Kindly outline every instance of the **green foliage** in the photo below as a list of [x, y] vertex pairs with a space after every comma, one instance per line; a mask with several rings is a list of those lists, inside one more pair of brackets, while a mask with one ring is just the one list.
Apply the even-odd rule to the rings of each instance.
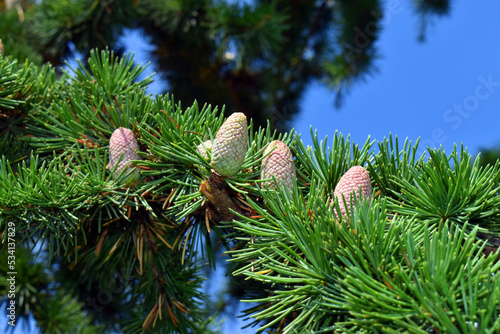
[[29, 154], [29, 147], [26, 140], [24, 128], [27, 122], [27, 116], [32, 110], [50, 102], [55, 85], [55, 81], [54, 70], [49, 66], [37, 67], [27, 61], [24, 65], [19, 64], [17, 60], [9, 57], [4, 57], [0, 56], [0, 132], [2, 139], [0, 142], [0, 155], [7, 157], [11, 161], [16, 162], [26, 158]]
[[12, 109], [17, 106], [25, 102], [21, 99], [17, 100], [15, 98], [23, 84], [18, 81], [19, 76], [13, 74], [13, 68], [16, 64], [16, 62], [8, 62], [3, 57], [0, 67], [0, 71], [1, 79], [0, 83], [2, 88], [0, 100], [0, 107], [3, 109]]
[[418, 142], [412, 146], [410, 141], [405, 140], [402, 150], [399, 149], [399, 145], [397, 137], [393, 140], [390, 134], [389, 139], [385, 139], [378, 144], [378, 152], [374, 157], [373, 162], [368, 162], [371, 175], [380, 190], [388, 196], [400, 193], [401, 189], [396, 180], [406, 180], [411, 183], [413, 180], [412, 170], [425, 162], [425, 154], [417, 158], [417, 154]]
[[41, 312], [39, 312], [40, 315], [37, 319], [37, 323], [40, 329], [45, 333], [76, 333], [81, 334], [100, 333], [104, 332], [102, 326], [92, 326], [89, 317], [84, 317], [82, 310], [83, 304], [74, 299], [69, 295], [60, 293], [49, 298], [42, 304], [49, 306]]
[[478, 150], [481, 152], [479, 157], [480, 159], [480, 165], [483, 166], [490, 165], [494, 165], [496, 162], [500, 157], [500, 150], [496, 144], [495, 146], [491, 147], [482, 147]]
[[[130, 24], [129, 17], [136, 15], [136, 9], [132, 1], [119, 1], [72, 0], [64, 2], [54, 1], [42, 1], [38, 6], [34, 7], [29, 18], [34, 28], [30, 33], [38, 38], [39, 47], [45, 47], [44, 54], [54, 59], [65, 55], [68, 51], [67, 41], [71, 40], [75, 42], [75, 47], [80, 50], [88, 51], [93, 47], [103, 48], [107, 46], [119, 36], [124, 28]], [[108, 28], [111, 24], [115, 25], [112, 29]]]
[[449, 157], [441, 150], [429, 149], [430, 159], [425, 163], [412, 170], [411, 182], [406, 179], [394, 179], [394, 183], [401, 185], [401, 192], [398, 199], [393, 208], [395, 212], [405, 215], [414, 215], [418, 218], [429, 221], [434, 226], [449, 222], [461, 227], [469, 222], [497, 235], [500, 230], [499, 221], [499, 200], [497, 187], [499, 175], [499, 161], [493, 166], [480, 167], [478, 157], [471, 164], [471, 158], [463, 148], [459, 155], [455, 148]]
[[368, 137], [365, 143], [361, 148], [355, 143], [351, 144], [348, 136], [346, 140], [341, 133], [335, 132], [331, 147], [327, 147], [327, 137], [323, 140], [319, 140], [316, 133], [313, 133], [311, 128], [311, 136], [313, 140], [313, 147], [306, 148], [301, 140], [296, 142], [296, 148], [294, 153], [297, 158], [297, 163], [299, 163], [298, 174], [302, 170], [304, 170], [303, 178], [310, 182], [313, 175], [318, 178], [326, 186], [326, 190], [333, 193], [334, 188], [346, 170], [353, 166], [359, 165], [363, 165], [368, 161], [372, 143]]
[[[499, 194], [500, 162], [482, 167], [463, 148], [447, 154], [434, 148], [417, 158], [418, 145], [405, 141], [402, 147], [392, 135], [378, 144], [368, 138], [361, 147], [336, 132], [330, 146], [314, 134], [311, 147], [306, 147], [296, 132], [280, 134], [268, 127], [258, 127], [250, 120], [247, 153], [241, 170], [229, 179], [213, 174], [208, 160], [196, 149], [199, 144], [214, 137], [225, 117], [210, 105], [184, 107], [171, 96], [150, 96], [144, 92], [151, 79], [138, 80], [144, 67], [135, 65], [132, 56], [116, 57], [112, 51], [91, 51], [88, 62], [57, 76], [50, 66], [19, 65], [11, 58], [0, 58], [0, 71], [6, 75], [0, 86], [3, 131], [1, 141], [11, 140], [18, 153], [2, 152], [0, 163], [0, 233], [4, 253], [10, 237], [7, 227], [14, 222], [19, 260], [15, 266], [23, 280], [15, 287], [22, 318], [32, 314], [43, 332], [123, 331], [129, 333], [214, 333], [216, 316], [209, 312], [208, 299], [202, 292], [202, 265], [215, 268], [217, 247], [225, 246], [231, 265], [230, 272], [243, 292], [242, 298], [253, 304], [244, 312], [259, 329], [286, 333], [367, 332], [498, 332], [500, 307], [499, 250], [486, 256], [486, 242], [480, 238], [499, 236]], [[109, 136], [120, 126], [131, 128], [138, 141], [141, 160], [131, 162], [141, 170], [140, 183], [125, 188], [108, 167]], [[293, 189], [268, 190], [259, 178], [264, 149], [276, 138], [288, 144], [293, 154], [298, 177]], [[337, 221], [333, 208], [339, 204], [332, 194], [343, 173], [355, 165], [368, 167], [374, 191], [371, 201], [353, 201], [351, 213]], [[6, 278], [2, 276], [2, 301], [6, 301]], [[18, 121], [15, 137], [7, 124]]]
[[25, 20], [24, 12], [15, 9], [11, 9], [6, 11], [0, 11], [0, 29], [1, 43], [3, 46], [3, 50], [0, 54], [8, 55], [23, 62], [27, 60], [37, 65], [42, 64], [42, 56], [33, 41], [27, 35], [27, 33], [30, 29], [30, 23]]
[[245, 68], [251, 65], [251, 60], [260, 57], [259, 53], [265, 53], [268, 57], [281, 52], [286, 41], [285, 33], [290, 27], [287, 21], [289, 16], [286, 8], [281, 11], [277, 9], [277, 2], [264, 2], [258, 6], [254, 6], [247, 4], [240, 5], [236, 3], [229, 5], [221, 3], [211, 10], [210, 14], [211, 26], [215, 30], [211, 33], [221, 40], [218, 52], [221, 56], [226, 52], [231, 52], [235, 48], [238, 50], [236, 62], [238, 68]]
[[30, 144], [41, 152], [49, 152], [63, 150], [77, 143], [84, 144], [90, 147], [101, 147], [108, 144], [109, 137], [115, 129], [121, 126], [134, 129], [137, 125], [144, 121], [145, 112], [150, 107], [151, 99], [145, 96], [145, 86], [151, 82], [150, 77], [139, 82], [135, 81], [144, 68], [140, 66], [135, 66], [131, 55], [127, 55], [119, 59], [112, 51], [104, 50], [100, 54], [92, 51], [88, 63], [89, 71], [81, 61], [77, 69], [73, 69], [74, 76], [65, 75], [60, 79], [65, 86], [64, 91], [58, 90], [60, 97], [47, 106], [40, 108], [30, 114], [31, 121], [27, 125], [27, 130], [34, 136]]
[[498, 317], [500, 306], [497, 299], [500, 289], [497, 273], [500, 265], [494, 256], [484, 257], [482, 253], [483, 243], [474, 239], [479, 228], [473, 228], [469, 235], [457, 225], [442, 225], [438, 230], [430, 229], [427, 221], [402, 217], [390, 220], [385, 199], [374, 200], [369, 207], [366, 202], [356, 210], [349, 225], [335, 221], [330, 208], [318, 194], [311, 192], [307, 203], [297, 190], [291, 198], [282, 193], [278, 196], [263, 195], [270, 208], [262, 211], [260, 220], [241, 217], [241, 221], [233, 223], [237, 229], [254, 236], [251, 242], [249, 237], [241, 238], [247, 247], [231, 252], [233, 259], [243, 265], [233, 273], [265, 283], [267, 288], [260, 291], [260, 297], [248, 301], [260, 303], [247, 311], [251, 316], [266, 323], [260, 330], [270, 326], [281, 328], [284, 333], [323, 332], [333, 330], [344, 332], [427, 332], [433, 330], [449, 332], [466, 332], [475, 331], [494, 332], [500, 328]]

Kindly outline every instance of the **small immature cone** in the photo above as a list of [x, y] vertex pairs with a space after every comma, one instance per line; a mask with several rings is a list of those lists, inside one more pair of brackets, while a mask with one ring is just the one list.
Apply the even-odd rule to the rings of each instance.
[[[207, 160], [208, 159], [207, 150], [211, 152], [213, 144], [211, 140], [208, 140], [203, 143], [204, 144], [199, 144], [197, 147], [198, 152]], [[201, 175], [205, 177], [208, 177], [207, 170], [200, 165], [198, 165], [198, 171], [199, 169]]]
[[[348, 210], [350, 214], [350, 207], [351, 195], [354, 191], [355, 197], [359, 200], [362, 198], [369, 200], [371, 199], [372, 191], [370, 176], [367, 170], [360, 166], [354, 166], [347, 171], [341, 178], [334, 191], [334, 198], [338, 198], [339, 206], [341, 211], [341, 215], [345, 218]], [[342, 196], [344, 196], [347, 207], [344, 204], [344, 200]], [[332, 200], [332, 205], [334, 204], [334, 200]], [[359, 193], [361, 188], [361, 194]], [[337, 215], [336, 209], [335, 212]]]
[[246, 116], [242, 113], [233, 113], [223, 124], [218, 131], [213, 143], [211, 163], [212, 168], [219, 174], [223, 176], [232, 176], [239, 172], [246, 156], [248, 135], [248, 128]]
[[[283, 185], [291, 191], [293, 187], [295, 179], [295, 167], [292, 154], [288, 146], [284, 143], [278, 140], [275, 140], [268, 145], [264, 151], [264, 156], [267, 155], [262, 162], [261, 173], [261, 179], [270, 179], [275, 178], [279, 185]], [[266, 183], [269, 188], [276, 189], [277, 187], [273, 179]], [[270, 151], [271, 153], [267, 156]]]
[[109, 165], [109, 169], [112, 170], [117, 166], [112, 176], [115, 178], [119, 177], [122, 173], [127, 173], [130, 168], [134, 168], [134, 170], [124, 181], [125, 185], [131, 185], [137, 182], [140, 176], [139, 168], [130, 166], [130, 161], [135, 160], [140, 160], [140, 156], [136, 153], [139, 148], [137, 141], [132, 131], [128, 128], [120, 127], [114, 131], [110, 139], [110, 143], [109, 154], [110, 158]]
[[208, 159], [208, 156], [206, 150], [207, 149], [210, 151], [212, 151], [213, 144], [211, 140], [208, 140], [203, 143], [204, 144], [199, 144], [197, 147], [197, 149], [200, 153], [205, 159]]

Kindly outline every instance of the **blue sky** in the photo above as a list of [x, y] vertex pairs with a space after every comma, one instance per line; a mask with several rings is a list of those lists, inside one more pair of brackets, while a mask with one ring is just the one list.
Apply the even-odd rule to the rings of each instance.
[[[317, 129], [320, 139], [327, 135], [331, 138], [336, 129], [344, 135], [350, 134], [353, 141], [362, 145], [369, 134], [372, 139], [381, 140], [391, 133], [402, 139], [408, 138], [414, 142], [418, 137], [425, 146], [436, 147], [442, 145], [447, 153], [452, 151], [454, 143], [463, 143], [475, 156], [481, 147], [489, 147], [500, 142], [500, 22], [498, 18], [500, 3], [495, 1], [476, 2], [462, 0], [453, 2], [451, 16], [438, 19], [428, 31], [426, 43], [417, 42], [418, 21], [407, 1], [386, 1], [386, 20], [381, 37], [377, 43], [380, 58], [376, 62], [379, 71], [364, 82], [358, 82], [346, 97], [342, 108], [336, 109], [333, 105], [332, 92], [317, 83], [310, 87], [302, 103], [302, 111], [292, 124], [306, 143], [310, 141], [309, 128]], [[392, 13], [387, 9], [391, 2], [393, 6]]]

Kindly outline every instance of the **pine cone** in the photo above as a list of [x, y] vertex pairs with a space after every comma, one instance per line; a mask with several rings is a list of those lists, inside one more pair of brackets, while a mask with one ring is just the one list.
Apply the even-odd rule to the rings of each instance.
[[[370, 200], [372, 193], [371, 180], [368, 171], [364, 168], [360, 166], [354, 166], [347, 171], [341, 178], [334, 191], [334, 198], [338, 198], [339, 206], [343, 217], [346, 217], [348, 210], [350, 214], [350, 207], [351, 195], [353, 192], [357, 199], [360, 200], [360, 187], [361, 189], [361, 197]], [[347, 205], [345, 208], [343, 196]], [[332, 200], [332, 205], [334, 205], [334, 200]], [[338, 214], [335, 209], [336, 216], [338, 216]]]
[[[268, 156], [263, 159], [261, 167], [261, 179], [275, 178], [279, 185], [283, 185], [291, 191], [293, 188], [295, 177], [295, 167], [292, 154], [288, 146], [284, 143], [276, 139], [275, 141], [271, 142], [264, 151], [264, 156], [271, 152]], [[274, 181], [265, 182], [269, 188], [276, 189], [276, 185]]]
[[242, 113], [233, 113], [224, 123], [218, 131], [213, 143], [211, 166], [217, 173], [223, 176], [232, 176], [239, 172], [246, 156], [248, 135], [247, 122], [246, 116]]
[[[110, 158], [109, 165], [109, 169], [112, 170], [117, 166], [112, 176], [116, 179], [123, 173], [127, 173], [129, 170], [131, 160], [140, 160], [140, 156], [136, 152], [139, 148], [136, 138], [131, 130], [123, 127], [120, 127], [114, 131], [110, 139], [110, 143], [109, 154]], [[124, 181], [125, 186], [131, 185], [135, 183], [139, 180], [140, 174], [138, 167], [131, 167], [135, 169]]]
[[204, 144], [199, 144], [197, 147], [197, 149], [205, 159], [208, 159], [208, 156], [206, 150], [207, 149], [211, 151], [212, 151], [213, 144], [211, 140], [208, 140], [203, 143]]

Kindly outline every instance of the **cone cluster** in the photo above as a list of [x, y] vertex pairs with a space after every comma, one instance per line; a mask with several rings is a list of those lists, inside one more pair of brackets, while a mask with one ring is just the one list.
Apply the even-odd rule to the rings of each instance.
[[[281, 141], [275, 140], [267, 146], [264, 152], [264, 158], [261, 165], [261, 179], [270, 179], [275, 178], [278, 185], [284, 186], [291, 191], [293, 187], [295, 179], [295, 167], [292, 154], [288, 146]], [[274, 180], [272, 180], [265, 183], [270, 189], [276, 189], [277, 185]]]
[[[241, 170], [247, 152], [248, 128], [246, 116], [242, 113], [233, 113], [223, 124], [218, 131], [214, 141], [208, 140], [201, 144], [197, 148], [201, 155], [208, 159], [207, 150], [211, 150], [211, 166], [216, 173], [224, 177], [233, 176]], [[296, 177], [296, 171], [292, 153], [287, 145], [282, 141], [274, 140], [264, 149], [260, 178], [265, 181], [263, 185], [275, 190], [280, 185], [292, 191]], [[330, 204], [334, 205], [337, 198], [340, 209], [340, 213], [334, 208], [336, 216], [341, 215], [345, 218], [350, 211], [351, 203], [351, 198], [356, 197], [357, 200], [365, 199], [370, 200], [372, 195], [371, 179], [367, 170], [360, 166], [353, 166], [341, 178], [334, 191], [334, 198]]]
[[[360, 166], [354, 166], [347, 171], [341, 178], [334, 191], [334, 199], [337, 197], [340, 209], [340, 213], [345, 219], [348, 211], [350, 214], [351, 202], [351, 196], [355, 196], [357, 200], [364, 199], [370, 200], [372, 193], [371, 180], [368, 171], [364, 168]], [[339, 216], [336, 209], [334, 209], [336, 215]], [[334, 200], [332, 200], [332, 205], [334, 205]]]
[[109, 155], [110, 159], [109, 164], [109, 168], [111, 171], [114, 169], [112, 176], [115, 179], [119, 177], [122, 173], [128, 173], [131, 168], [135, 169], [124, 181], [125, 185], [129, 186], [135, 183], [139, 180], [140, 175], [139, 168], [131, 166], [130, 162], [133, 160], [139, 160], [141, 159], [137, 152], [139, 148], [137, 141], [132, 131], [128, 128], [120, 127], [114, 131], [110, 139], [109, 150]]
[[212, 149], [211, 166], [217, 173], [223, 176], [233, 176], [239, 172], [244, 162], [247, 150], [248, 132], [247, 117], [242, 113], [233, 113], [223, 124], [218, 131], [213, 143]]
[[[197, 146], [197, 150], [208, 160], [208, 156], [206, 150], [211, 150], [212, 154], [211, 159], [211, 166], [215, 172], [222, 176], [232, 176], [239, 172], [244, 162], [247, 150], [248, 132], [248, 128], [246, 116], [242, 113], [233, 113], [223, 124], [218, 131], [216, 137], [213, 142], [209, 140]], [[261, 165], [261, 179], [270, 179], [275, 178], [278, 184], [282, 184], [290, 190], [292, 189], [295, 178], [295, 167], [292, 154], [287, 145], [281, 141], [275, 140], [268, 145], [264, 152], [264, 158]], [[273, 180], [267, 181], [266, 185], [275, 190], [277, 186]]]

